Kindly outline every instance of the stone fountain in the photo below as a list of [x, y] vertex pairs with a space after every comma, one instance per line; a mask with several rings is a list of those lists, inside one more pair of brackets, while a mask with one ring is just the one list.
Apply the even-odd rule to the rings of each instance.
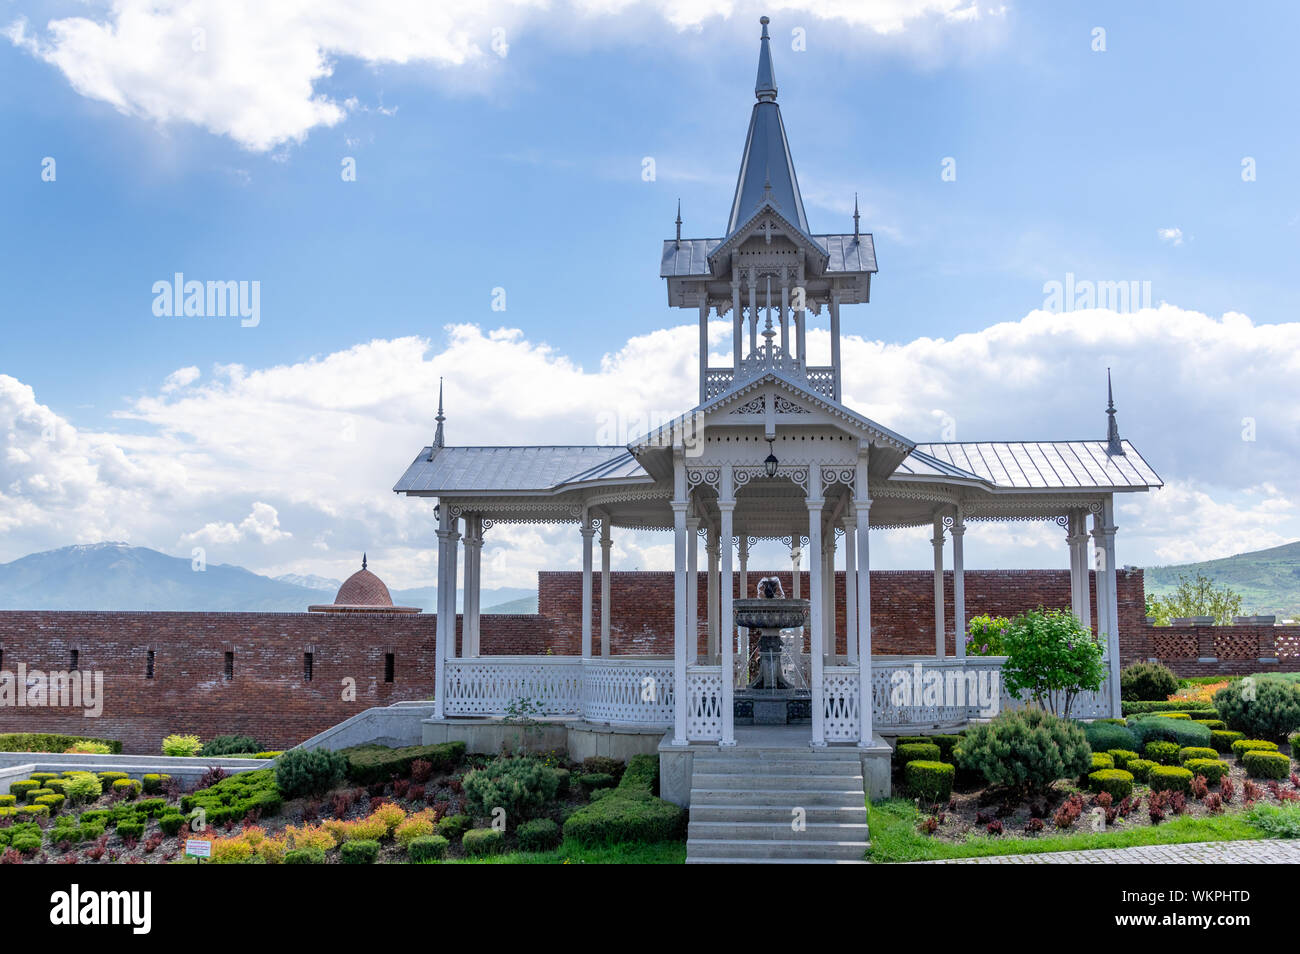
[[809, 721], [809, 691], [792, 686], [783, 675], [781, 630], [805, 627], [810, 604], [807, 599], [786, 599], [781, 586], [775, 576], [758, 581], [756, 598], [737, 599], [733, 605], [735, 626], [747, 628], [758, 635], [759, 664], [757, 677], [747, 686], [735, 692], [735, 718], [739, 724], [786, 724]]

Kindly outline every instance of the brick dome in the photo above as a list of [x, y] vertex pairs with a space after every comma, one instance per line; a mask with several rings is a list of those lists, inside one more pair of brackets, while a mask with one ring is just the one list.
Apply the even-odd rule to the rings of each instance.
[[418, 613], [421, 609], [414, 607], [394, 606], [390, 593], [385, 583], [367, 568], [367, 561], [363, 554], [362, 568], [353, 574], [340, 586], [333, 604], [314, 605], [307, 608], [312, 612], [357, 613], [371, 612], [384, 613]]

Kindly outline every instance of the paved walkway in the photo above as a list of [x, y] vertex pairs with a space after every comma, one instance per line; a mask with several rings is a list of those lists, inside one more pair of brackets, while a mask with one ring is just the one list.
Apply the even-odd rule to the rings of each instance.
[[928, 864], [1219, 864], [1300, 864], [1300, 840], [1248, 840], [1240, 841], [1158, 845], [1123, 848], [1008, 855], [943, 860], [919, 863]]

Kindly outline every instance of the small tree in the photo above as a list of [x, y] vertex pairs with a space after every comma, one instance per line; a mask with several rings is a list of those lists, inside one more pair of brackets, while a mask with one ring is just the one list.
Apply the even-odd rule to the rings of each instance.
[[1147, 615], [1154, 617], [1157, 625], [1169, 625], [1172, 618], [1200, 616], [1211, 616], [1216, 624], [1227, 625], [1232, 623], [1234, 617], [1242, 614], [1242, 596], [1225, 585], [1217, 585], [1213, 579], [1198, 571], [1194, 577], [1180, 573], [1178, 583], [1173, 592], [1166, 596], [1148, 597]]
[[1071, 612], [1040, 609], [1022, 614], [1011, 621], [1003, 636], [1003, 647], [1007, 660], [1002, 669], [1004, 684], [1012, 695], [1026, 691], [1037, 706], [1067, 719], [1078, 692], [1099, 690], [1106, 673], [1100, 641]]
[[979, 615], [969, 620], [966, 651], [968, 656], [998, 656], [1004, 654], [1003, 643], [1003, 636], [1010, 621], [1004, 617], [994, 617], [987, 615]]

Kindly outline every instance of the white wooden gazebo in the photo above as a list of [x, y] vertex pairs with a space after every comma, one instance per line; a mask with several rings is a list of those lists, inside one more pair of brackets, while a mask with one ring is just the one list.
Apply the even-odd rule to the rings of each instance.
[[[880, 744], [876, 733], [962, 723], [973, 714], [969, 706], [898, 705], [890, 694], [890, 677], [901, 659], [871, 655], [870, 532], [874, 528], [933, 527], [935, 656], [903, 659], [966, 675], [1001, 667], [998, 657], [966, 657], [962, 534], [969, 521], [1053, 520], [1064, 529], [1070, 557], [1073, 612], [1087, 623], [1094, 618], [1088, 595], [1089, 539], [1098, 572], [1094, 616], [1104, 637], [1110, 676], [1102, 692], [1075, 705], [1085, 717], [1119, 712], [1114, 495], [1159, 487], [1160, 479], [1131, 444], [1119, 438], [1112, 401], [1105, 440], [918, 444], [843, 405], [839, 338], [842, 306], [868, 302], [876, 261], [872, 235], [859, 231], [856, 211], [852, 233], [822, 234], [810, 230], [782, 121], [765, 23], [753, 111], [728, 223], [720, 238], [682, 238], [680, 213], [675, 237], [664, 242], [661, 268], [671, 306], [697, 310], [700, 332], [699, 405], [627, 446], [446, 447], [441, 394], [435, 434], [393, 488], [400, 494], [437, 498], [439, 558], [435, 718], [500, 716], [524, 698], [542, 715], [623, 726], [663, 726], [673, 744], [735, 742], [736, 653], [747, 655], [746, 634], [731, 625], [734, 595], [748, 592], [748, 550], [758, 540], [779, 540], [809, 555], [808, 679], [811, 699], [810, 743]], [[485, 531], [507, 522], [576, 524], [582, 550], [581, 657], [480, 656], [480, 556]], [[661, 658], [610, 655], [610, 536], [620, 530], [670, 530], [675, 538], [674, 655]], [[828, 634], [836, 616], [834, 571], [837, 547], [843, 547], [848, 652], [838, 656]], [[714, 315], [732, 321], [732, 366], [709, 366], [707, 324]], [[945, 657], [943, 572], [949, 544], [954, 581], [956, 657]], [[829, 322], [831, 365], [809, 367], [805, 343], [809, 321]], [[708, 652], [697, 654], [699, 539], [704, 538]], [[459, 553], [464, 548], [463, 656], [454, 655]], [[602, 619], [593, 619], [594, 585], [602, 586]]]

